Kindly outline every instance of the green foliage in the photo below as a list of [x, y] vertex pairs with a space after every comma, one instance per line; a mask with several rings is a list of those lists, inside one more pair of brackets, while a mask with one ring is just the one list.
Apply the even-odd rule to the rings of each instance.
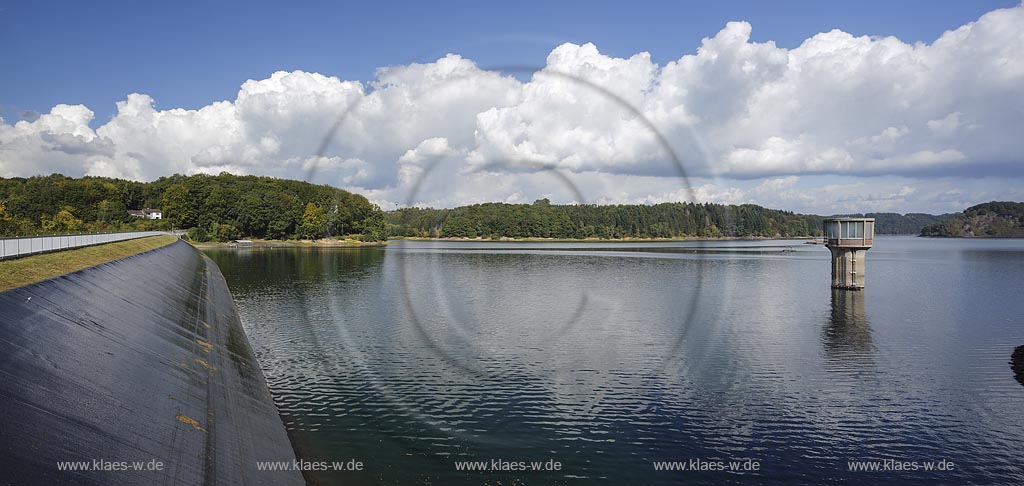
[[753, 205], [735, 205], [672, 203], [652, 205], [553, 205], [546, 199], [529, 204], [486, 203], [447, 210], [411, 208], [388, 212], [389, 232], [394, 235], [410, 236], [484, 238], [560, 238], [571, 239], [604, 238], [753, 237], [796, 237], [821, 235], [821, 217], [767, 209]]
[[[545, 198], [530, 205], [491, 203], [447, 209], [406, 208], [387, 213], [388, 232], [393, 235], [415, 237], [514, 238], [557, 238], [572, 239], [605, 238], [759, 237], [800, 237], [821, 235], [821, 217], [769, 209], [750, 204], [738, 205], [671, 203], [652, 205], [553, 205]], [[876, 234], [915, 234], [928, 224], [951, 218], [956, 215], [869, 213], [865, 217], [876, 217]]]
[[241, 232], [234, 226], [230, 224], [215, 224], [214, 229], [215, 239], [220, 242], [225, 242], [240, 239], [242, 236]]
[[75, 232], [79, 230], [83, 227], [83, 221], [74, 216], [74, 208], [70, 206], [63, 206], [51, 219], [45, 216], [41, 217], [41, 226], [43, 230], [53, 233], [64, 233]]
[[952, 220], [931, 224], [921, 229], [920, 236], [929, 237], [960, 237], [964, 236], [962, 229], [963, 223], [957, 220]]
[[13, 234], [17, 233], [18, 221], [6, 211], [6, 204], [4, 201], [0, 201], [0, 235]]
[[360, 241], [381, 241], [387, 239], [388, 235], [385, 214], [381, 211], [373, 211], [368, 214], [360, 221], [355, 225], [360, 234]]
[[921, 236], [938, 237], [994, 237], [1013, 238], [1024, 237], [1024, 203], [1016, 202], [999, 202], [993, 201], [968, 208], [955, 218], [930, 225], [921, 230]]
[[198, 225], [198, 204], [192, 196], [188, 187], [184, 184], [173, 184], [163, 193], [161, 209], [163, 216], [169, 219], [175, 226], [184, 228], [193, 227]]
[[[218, 175], [169, 176], [147, 183], [99, 177], [72, 178], [57, 174], [27, 178], [0, 179], [0, 202], [4, 203], [0, 217], [0, 235], [9, 236], [49, 232], [133, 231], [178, 228], [184, 229], [199, 228], [189, 236], [204, 236], [194, 241], [218, 240], [223, 241], [249, 236], [258, 238], [279, 239], [295, 237], [299, 232], [309, 203], [319, 208], [321, 213], [312, 226], [303, 226], [307, 236], [317, 237], [355, 235], [373, 241], [386, 239], [387, 235], [383, 212], [363, 196], [328, 186], [267, 177], [243, 176], [222, 173]], [[165, 220], [149, 220], [127, 216], [127, 209], [161, 208]], [[60, 214], [66, 205], [72, 208], [67, 214]]]
[[305, 239], [318, 239], [324, 237], [327, 229], [327, 217], [322, 207], [311, 202], [306, 205], [301, 224], [298, 229], [298, 237]]
[[195, 242], [204, 242], [211, 241], [205, 229], [201, 227], [192, 227], [187, 230], [186, 234], [189, 240]]

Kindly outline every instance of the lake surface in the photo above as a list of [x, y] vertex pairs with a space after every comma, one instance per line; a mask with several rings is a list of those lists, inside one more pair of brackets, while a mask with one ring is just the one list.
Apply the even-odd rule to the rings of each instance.
[[[831, 291], [827, 249], [794, 241], [613, 243], [397, 242], [384, 248], [328, 249], [311, 248], [207, 250], [226, 276], [247, 332], [299, 456], [311, 461], [361, 461], [366, 470], [309, 474], [307, 478], [319, 484], [612, 484], [745, 483], [1024, 484], [1024, 386], [1015, 380], [1008, 362], [1015, 346], [1024, 345], [1024, 240], [970, 240], [879, 237], [868, 254], [865, 291]], [[953, 462], [951, 471], [851, 472], [847, 461], [882, 460]], [[560, 462], [559, 471], [467, 472], [456, 469], [458, 461], [493, 461]], [[655, 461], [745, 461], [758, 461], [758, 471], [655, 471]]]

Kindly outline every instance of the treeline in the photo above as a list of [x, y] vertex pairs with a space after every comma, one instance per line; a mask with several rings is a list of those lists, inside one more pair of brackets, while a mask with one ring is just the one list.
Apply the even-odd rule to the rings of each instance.
[[57, 174], [25, 178], [0, 178], [0, 236], [21, 236], [37, 234], [51, 234], [169, 229], [169, 222], [165, 221], [130, 218], [126, 210], [151, 206], [157, 207], [161, 193], [153, 186], [139, 182], [97, 177], [73, 178]]
[[[187, 229], [190, 237], [199, 241], [223, 241], [245, 237], [276, 239], [351, 236], [371, 242], [387, 238], [384, 212], [362, 196], [328, 186], [267, 177], [243, 176], [222, 173], [216, 176], [204, 175], [163, 177], [151, 183], [100, 177], [72, 178], [57, 174], [27, 178], [0, 178], [0, 236], [111, 231]], [[128, 216], [127, 209], [153, 208], [162, 210], [163, 220], [150, 220]]]
[[735, 237], [804, 237], [821, 235], [821, 217], [769, 209], [754, 205], [726, 205], [710, 203], [666, 203], [654, 205], [552, 205], [546, 198], [530, 204], [487, 203], [448, 209], [407, 208], [389, 212], [387, 216], [389, 233], [396, 236], [485, 238], [558, 238], [573, 239], [596, 238], [608, 239], [631, 238]]
[[994, 201], [973, 206], [965, 210], [955, 218], [930, 225], [922, 229], [921, 236], [936, 237], [980, 237], [1013, 238], [1024, 237], [1024, 203], [1018, 202], [1000, 202]]
[[[586, 239], [717, 237], [805, 237], [821, 235], [821, 217], [764, 208], [756, 205], [726, 205], [710, 203], [666, 203], [654, 205], [552, 205], [546, 198], [530, 204], [487, 203], [448, 209], [407, 208], [385, 213], [362, 196], [329, 186], [290, 180], [223, 173], [219, 175], [168, 176], [149, 183], [101, 177], [70, 178], [59, 174], [26, 178], [0, 178], [0, 236], [119, 231], [185, 229], [194, 241], [223, 241], [245, 237], [276, 239], [346, 236], [373, 242], [395, 236], [486, 238], [547, 238]], [[921, 234], [925, 236], [1024, 236], [1024, 203], [994, 202], [971, 207], [959, 215], [868, 213], [864, 216], [876, 218], [876, 234]], [[163, 220], [150, 220], [128, 216], [128, 209], [160, 208]]]

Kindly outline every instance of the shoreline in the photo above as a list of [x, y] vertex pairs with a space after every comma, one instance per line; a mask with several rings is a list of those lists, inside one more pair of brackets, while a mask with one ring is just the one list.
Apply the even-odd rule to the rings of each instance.
[[1005, 240], [1024, 239], [1024, 236], [976, 236], [978, 235], [970, 236], [958, 236], [936, 235], [915, 235], [920, 238], [943, 239], [954, 239], [977, 240]]
[[387, 245], [388, 241], [367, 242], [351, 239], [340, 240], [336, 239], [304, 240], [272, 240], [252, 239], [252, 244], [240, 244], [233, 242], [198, 242], [186, 241], [194, 247], [198, 249], [213, 249], [222, 248], [226, 249], [243, 248], [282, 248], [305, 247], [332, 248], [345, 248], [378, 247]]
[[561, 242], [568, 243], [621, 243], [626, 242], [647, 243], [693, 241], [749, 241], [772, 240], [790, 240], [811, 241], [821, 237], [806, 236], [802, 237], [684, 237], [662, 238], [588, 238], [582, 239], [529, 237], [531, 238], [516, 238], [504, 237], [496, 239], [478, 237], [474, 238], [460, 237], [393, 237], [388, 240], [431, 241], [472, 242], [538, 242], [557, 243]]

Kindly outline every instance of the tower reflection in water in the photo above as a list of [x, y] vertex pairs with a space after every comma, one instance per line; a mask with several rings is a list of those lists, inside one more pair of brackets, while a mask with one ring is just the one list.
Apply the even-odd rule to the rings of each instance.
[[865, 292], [836, 289], [832, 289], [830, 318], [824, 327], [822, 339], [826, 353], [826, 357], [831, 369], [839, 371], [849, 371], [862, 370], [873, 363], [874, 346], [871, 329], [865, 310]]

